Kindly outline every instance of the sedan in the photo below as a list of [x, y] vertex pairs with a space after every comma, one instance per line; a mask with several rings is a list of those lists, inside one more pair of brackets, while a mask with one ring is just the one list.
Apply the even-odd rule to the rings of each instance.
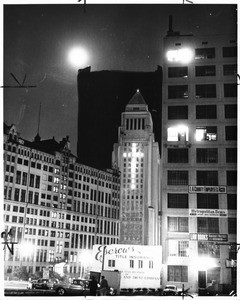
[[75, 279], [70, 283], [61, 283], [54, 285], [54, 289], [59, 296], [72, 295], [76, 295], [85, 296], [90, 295], [89, 284], [89, 280], [79, 279]]
[[163, 296], [167, 296], [171, 295], [176, 296], [178, 295], [178, 290], [176, 286], [174, 285], [166, 285], [166, 286], [163, 291]]

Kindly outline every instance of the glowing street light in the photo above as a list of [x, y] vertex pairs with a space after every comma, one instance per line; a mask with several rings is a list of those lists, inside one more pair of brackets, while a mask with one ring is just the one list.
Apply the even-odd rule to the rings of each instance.
[[87, 52], [84, 48], [80, 46], [76, 46], [71, 49], [70, 50], [68, 53], [68, 60], [70, 64], [74, 67], [81, 68], [86, 66], [89, 56]]

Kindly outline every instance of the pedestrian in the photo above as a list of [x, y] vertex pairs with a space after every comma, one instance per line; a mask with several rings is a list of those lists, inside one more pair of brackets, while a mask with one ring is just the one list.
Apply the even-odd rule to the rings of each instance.
[[96, 292], [98, 287], [96, 278], [95, 278], [93, 275], [89, 284], [90, 292], [91, 297], [92, 296], [96, 296]]
[[103, 275], [101, 278], [100, 287], [99, 292], [100, 290], [100, 296], [106, 296], [108, 288], [108, 282]]

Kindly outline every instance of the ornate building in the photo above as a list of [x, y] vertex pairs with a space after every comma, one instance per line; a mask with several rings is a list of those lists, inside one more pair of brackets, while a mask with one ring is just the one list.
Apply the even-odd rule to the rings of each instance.
[[120, 216], [120, 239], [119, 243], [127, 244], [146, 245], [159, 245], [160, 233], [159, 228], [159, 217], [158, 215], [160, 203], [160, 180], [159, 176], [160, 168], [160, 159], [158, 143], [154, 141], [153, 125], [152, 118], [144, 99], [138, 90], [126, 106], [125, 110], [122, 114], [121, 119], [121, 126], [119, 127], [118, 142], [114, 146], [112, 161], [113, 166], [119, 169], [121, 176]]
[[65, 262], [65, 266], [72, 276], [81, 276], [87, 266], [86, 257], [87, 252], [96, 244], [117, 244], [119, 239], [119, 202], [120, 188], [119, 175], [113, 170], [102, 171], [80, 164], [77, 157], [71, 154], [68, 136], [59, 143], [54, 138], [41, 141], [38, 134], [33, 142], [26, 141], [20, 137], [14, 125], [8, 126], [4, 124], [4, 222], [7, 235], [10, 230], [9, 241], [16, 242], [13, 256], [5, 246], [5, 275], [10, 278], [14, 269], [20, 266], [25, 266], [30, 273], [41, 271], [46, 267], [53, 268], [58, 262]]

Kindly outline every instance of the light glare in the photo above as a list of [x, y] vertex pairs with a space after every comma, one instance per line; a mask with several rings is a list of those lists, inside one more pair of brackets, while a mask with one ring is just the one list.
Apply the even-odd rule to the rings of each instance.
[[72, 66], [80, 68], [86, 66], [86, 64], [88, 60], [88, 55], [86, 51], [86, 50], [81, 47], [75, 47], [70, 50], [68, 55], [68, 59]]
[[187, 48], [182, 48], [184, 49], [173, 50], [169, 50], [167, 53], [167, 57], [168, 61], [173, 62], [189, 63], [193, 58], [193, 53], [191, 49]]

